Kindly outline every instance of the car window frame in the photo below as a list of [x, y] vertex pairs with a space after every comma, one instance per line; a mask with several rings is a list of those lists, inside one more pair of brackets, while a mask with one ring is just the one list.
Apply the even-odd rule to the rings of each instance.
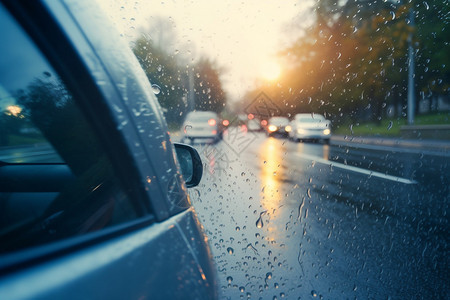
[[21, 1], [6, 1], [2, 3], [8, 11], [25, 32], [36, 47], [55, 71], [73, 95], [76, 103], [105, 152], [106, 156], [110, 159], [115, 173], [129, 199], [137, 206], [139, 215], [136, 219], [76, 237], [71, 237], [11, 253], [0, 255], [0, 275], [45, 260], [90, 246], [95, 245], [101, 242], [150, 225], [155, 223], [157, 219], [151, 208], [147, 193], [139, 181], [139, 174], [136, 169], [136, 163], [114, 121], [108, 101], [100, 90], [90, 74], [91, 70], [88, 69], [72, 43], [73, 42], [58, 26], [55, 21], [42, 3]]

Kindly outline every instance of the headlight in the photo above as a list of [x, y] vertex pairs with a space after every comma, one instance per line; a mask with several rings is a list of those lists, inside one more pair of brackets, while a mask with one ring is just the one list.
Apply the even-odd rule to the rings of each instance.
[[329, 135], [331, 133], [330, 129], [326, 129], [324, 131], [323, 129], [323, 133], [326, 135]]
[[269, 125], [268, 129], [269, 129], [270, 132], [276, 131], [278, 129], [277, 126], [273, 125]]
[[293, 128], [289, 125], [288, 124], [285, 128], [286, 133], [287, 132], [290, 132], [292, 129]]
[[297, 133], [300, 134], [305, 134], [305, 130], [303, 129], [297, 129]]

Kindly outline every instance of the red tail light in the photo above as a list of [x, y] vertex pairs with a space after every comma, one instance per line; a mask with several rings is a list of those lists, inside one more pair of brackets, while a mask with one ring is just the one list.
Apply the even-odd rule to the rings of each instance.
[[214, 119], [210, 119], [209, 118], [208, 123], [210, 126], [215, 126], [216, 124], [216, 120]]
[[225, 119], [226, 120], [223, 120], [222, 124], [225, 126], [227, 126], [231, 123], [229, 121]]

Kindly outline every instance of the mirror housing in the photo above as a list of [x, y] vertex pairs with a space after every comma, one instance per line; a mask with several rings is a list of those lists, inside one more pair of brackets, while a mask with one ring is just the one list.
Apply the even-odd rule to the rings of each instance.
[[188, 145], [180, 143], [174, 143], [177, 158], [181, 168], [181, 172], [186, 183], [187, 188], [195, 187], [199, 184], [202, 177], [203, 171], [203, 165], [200, 157], [196, 149]]

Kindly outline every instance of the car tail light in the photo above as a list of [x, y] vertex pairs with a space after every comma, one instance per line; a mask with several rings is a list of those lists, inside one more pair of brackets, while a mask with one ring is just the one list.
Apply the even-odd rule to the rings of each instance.
[[215, 126], [216, 124], [216, 120], [214, 119], [210, 119], [209, 118], [208, 123], [210, 126]]
[[222, 124], [225, 126], [227, 126], [231, 123], [229, 121], [225, 119], [226, 120], [223, 120]]

